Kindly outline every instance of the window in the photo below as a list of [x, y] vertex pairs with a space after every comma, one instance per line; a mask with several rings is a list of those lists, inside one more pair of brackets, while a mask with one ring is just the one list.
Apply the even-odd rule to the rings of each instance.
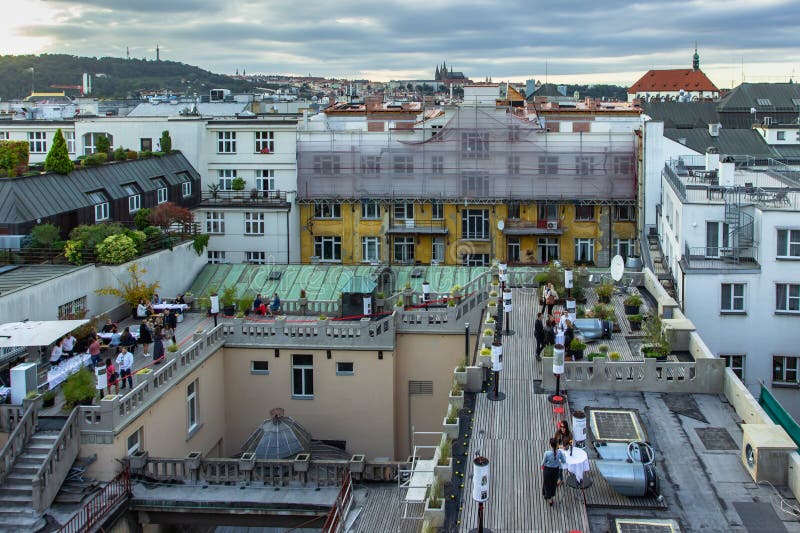
[[480, 239], [489, 239], [489, 211], [485, 209], [466, 209], [462, 211], [462, 238], [471, 240]]
[[635, 255], [635, 249], [636, 239], [620, 239], [616, 238], [614, 241], [614, 248], [615, 254], [622, 256], [625, 261], [628, 257]]
[[508, 219], [520, 219], [520, 203], [516, 202], [512, 202], [507, 205]]
[[443, 210], [444, 211], [442, 202], [434, 201], [431, 204], [432, 216], [432, 220], [444, 220]]
[[221, 169], [217, 171], [218, 175], [218, 181], [219, 189], [224, 191], [228, 190], [232, 190], [233, 186], [232, 185], [233, 181], [237, 176], [237, 171], [234, 169]]
[[461, 148], [462, 157], [469, 159], [485, 159], [489, 157], [489, 133], [467, 132], [462, 133]]
[[595, 207], [592, 205], [579, 205], [575, 207], [575, 221], [593, 221], [595, 217]]
[[187, 412], [188, 432], [192, 432], [193, 430], [197, 429], [198, 425], [199, 412], [198, 407], [198, 390], [199, 380], [196, 379], [187, 386]]
[[630, 156], [615, 156], [613, 160], [614, 167], [613, 168], [614, 174], [619, 175], [628, 175], [632, 173], [632, 161]]
[[538, 156], [538, 175], [550, 175], [554, 176], [558, 175], [558, 169], [559, 157], [557, 156], [552, 155], [548, 156]]
[[217, 133], [217, 139], [218, 143], [217, 148], [217, 153], [236, 153], [236, 132], [230, 131], [221, 131]]
[[507, 170], [509, 177], [519, 177], [520, 171], [520, 156], [516, 155], [512, 155], [507, 157]]
[[314, 239], [314, 255], [320, 258], [320, 261], [327, 262], [341, 262], [341, 237], [337, 236], [316, 236]]
[[141, 192], [135, 184], [127, 184], [122, 186], [123, 189], [128, 196], [129, 212], [132, 213], [138, 211], [141, 207]]
[[706, 222], [706, 247], [705, 256], [711, 258], [717, 258], [730, 253], [729, 240], [730, 231], [728, 223], [718, 222]]
[[554, 220], [558, 220], [558, 204], [538, 204], [538, 219], [543, 221]]
[[409, 155], [394, 155], [393, 158], [393, 169], [395, 174], [408, 175], [413, 174], [414, 170], [414, 161], [413, 156]]
[[800, 258], [800, 230], [779, 229], [777, 232], [777, 256], [781, 258]]
[[520, 241], [518, 237], [510, 237], [507, 241], [507, 262], [520, 262], [520, 251], [521, 253]]
[[445, 262], [445, 243], [443, 237], [433, 237], [432, 242], [432, 264], [437, 264]]
[[770, 99], [762, 98], [758, 98], [756, 101], [758, 106], [768, 106], [772, 105]]
[[192, 185], [191, 181], [185, 181], [181, 182], [181, 192], [183, 197], [191, 196], [192, 194]]
[[435, 175], [440, 176], [444, 174], [444, 156], [440, 155], [434, 155], [431, 159], [431, 164], [432, 174]]
[[592, 174], [592, 158], [588, 156], [576, 156], [576, 169], [577, 175], [582, 175], [584, 176]]
[[538, 247], [540, 262], [543, 263], [548, 263], [559, 259], [559, 239], [556, 237], [540, 237], [538, 240]]
[[489, 258], [488, 254], [464, 254], [462, 258], [462, 264], [465, 266], [487, 266], [489, 263]]
[[776, 284], [776, 310], [782, 312], [788, 312], [795, 313], [800, 312], [800, 284], [778, 283], [780, 284]]
[[407, 203], [398, 203], [394, 204], [394, 218], [398, 220], [414, 220], [414, 204], [410, 202]]
[[462, 193], [464, 196], [473, 197], [484, 198], [490, 195], [490, 182], [488, 176], [480, 174], [482, 175], [462, 175], [461, 182]]
[[224, 212], [216, 211], [208, 211], [206, 214], [206, 232], [210, 234], [225, 234], [225, 225]]
[[394, 241], [394, 260], [399, 263], [404, 264], [413, 264], [415, 260], [415, 239], [412, 237], [396, 237]]
[[226, 263], [226, 256], [225, 251], [207, 251], [207, 264], [221, 264]]
[[336, 362], [336, 375], [345, 376], [350, 376], [354, 375], [354, 362]]
[[786, 140], [786, 132], [782, 130], [777, 132], [777, 139], [778, 141], [782, 141]]
[[152, 138], [140, 138], [140, 151], [152, 151], [153, 146], [152, 145]]
[[745, 306], [745, 283], [723, 283], [721, 286], [721, 311], [724, 313], [743, 313], [746, 311]]
[[380, 237], [362, 237], [362, 262], [376, 262], [380, 260]]
[[377, 201], [362, 201], [362, 209], [361, 218], [370, 220], [381, 219], [381, 212], [380, 203]]
[[74, 154], [76, 150], [75, 145], [75, 132], [66, 131], [62, 133], [66, 142], [68, 153]]
[[269, 375], [269, 362], [266, 360], [255, 360], [251, 362], [251, 368], [250, 373], [260, 375]]
[[244, 216], [245, 224], [245, 235], [263, 235], [265, 232], [265, 213], [261, 212], [245, 212]]
[[42, 131], [34, 131], [32, 132], [28, 132], [29, 148], [29, 153], [47, 153], [47, 147], [46, 132]]
[[377, 176], [380, 172], [380, 157], [375, 155], [369, 156], [362, 156], [361, 161], [362, 173], [367, 176]]
[[314, 170], [315, 174], [330, 175], [340, 174], [341, 169], [340, 156], [336, 155], [314, 155]]
[[586, 238], [575, 238], [575, 262], [589, 263], [594, 262], [594, 239]]
[[719, 357], [725, 361], [725, 365], [727, 368], [731, 368], [735, 375], [739, 377], [740, 380], [744, 381], [743, 375], [744, 369], [744, 363], [745, 355], [733, 355], [721, 354]]
[[314, 217], [320, 219], [336, 219], [341, 218], [341, 205], [340, 203], [324, 201], [319, 201], [314, 203]]
[[162, 178], [156, 178], [152, 180], [155, 187], [156, 187], [157, 199], [157, 204], [161, 204], [168, 201], [168, 189], [166, 181]]
[[110, 219], [110, 208], [108, 198], [103, 191], [97, 191], [88, 193], [89, 200], [94, 204], [95, 218], [96, 222], [104, 221]]
[[631, 221], [635, 220], [634, 206], [628, 205], [618, 205], [614, 207], [614, 221]]
[[96, 152], [96, 144], [98, 139], [102, 137], [106, 137], [109, 142], [109, 146], [113, 146], [113, 136], [105, 132], [91, 132], [83, 135], [84, 143], [84, 155], [88, 155], [92, 154]]
[[10, 135], [8, 131], [0, 131], [0, 140], [8, 140], [10, 139]]
[[262, 251], [245, 251], [245, 262], [251, 264], [260, 264], [262, 265], [267, 263], [266, 258], [266, 252]]
[[292, 394], [293, 398], [313, 398], [314, 393], [313, 370], [313, 355], [292, 355]]
[[67, 320], [83, 318], [88, 310], [87, 305], [87, 297], [84, 296], [68, 302], [58, 307], [58, 320]]
[[274, 170], [272, 169], [260, 169], [256, 171], [256, 189], [262, 192], [275, 191], [276, 189], [275, 185]]
[[794, 356], [773, 356], [773, 382], [786, 383], [798, 383], [798, 357]]
[[270, 131], [259, 131], [255, 133], [255, 150], [257, 153], [266, 154], [274, 153], [274, 132]]
[[143, 428], [141, 425], [138, 429], [128, 436], [127, 441], [127, 447], [128, 449], [127, 454], [130, 455], [142, 449], [143, 445]]

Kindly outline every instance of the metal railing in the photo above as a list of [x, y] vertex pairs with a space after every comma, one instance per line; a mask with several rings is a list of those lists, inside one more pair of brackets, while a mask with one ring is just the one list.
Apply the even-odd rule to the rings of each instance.
[[322, 533], [339, 533], [344, 531], [346, 519], [353, 502], [353, 491], [352, 480], [348, 471], [346, 471], [343, 477], [341, 490], [337, 496], [336, 500], [329, 513], [322, 529]]
[[739, 250], [737, 254], [732, 247], [689, 247], [687, 242], [685, 245], [683, 258], [689, 268], [704, 269], [729, 269], [735, 266], [745, 267], [749, 266], [754, 268], [758, 267], [758, 249], [754, 246]]
[[59, 529], [59, 533], [79, 533], [89, 531], [108, 517], [119, 505], [127, 500], [132, 495], [129, 470], [126, 468], [87, 501], [85, 505]]
[[205, 191], [201, 194], [201, 204], [207, 205], [212, 204], [227, 205], [231, 204], [249, 206], [270, 207], [268, 206], [283, 207], [289, 205], [286, 191], [249, 189], [238, 191], [229, 190]]

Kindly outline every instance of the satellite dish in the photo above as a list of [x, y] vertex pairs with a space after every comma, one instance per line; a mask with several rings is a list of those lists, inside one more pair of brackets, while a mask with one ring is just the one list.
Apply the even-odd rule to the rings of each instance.
[[505, 226], [504, 220], [501, 219], [497, 221], [497, 228], [499, 231], [503, 231]]
[[611, 276], [614, 281], [619, 281], [622, 279], [624, 271], [624, 263], [623, 259], [621, 255], [615, 255], [611, 262], [610, 270]]

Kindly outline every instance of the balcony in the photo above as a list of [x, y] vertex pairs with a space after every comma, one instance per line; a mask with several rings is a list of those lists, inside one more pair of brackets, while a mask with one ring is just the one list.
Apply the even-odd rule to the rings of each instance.
[[690, 247], [686, 245], [681, 261], [686, 270], [760, 270], [757, 254], [757, 247], [745, 248], [737, 251], [730, 247]]
[[267, 191], [263, 191], [255, 189], [247, 191], [234, 191], [230, 190], [208, 191], [204, 191], [201, 196], [200, 207], [256, 207], [289, 208], [291, 203], [287, 200], [286, 191], [271, 190]]
[[444, 220], [437, 220], [417, 221], [413, 219], [392, 219], [386, 232], [389, 235], [447, 235], [448, 231]]
[[516, 219], [506, 219], [503, 233], [508, 236], [547, 235], [557, 236], [563, 234], [564, 230], [560, 220], [556, 219], [550, 220], [542, 219], [535, 221], [528, 221]]

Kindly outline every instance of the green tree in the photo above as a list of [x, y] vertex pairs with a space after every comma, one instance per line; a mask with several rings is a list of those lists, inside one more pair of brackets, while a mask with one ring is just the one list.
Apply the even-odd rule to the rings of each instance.
[[172, 149], [172, 141], [168, 130], [164, 130], [160, 139], [160, 147], [162, 152], [166, 153], [170, 153]]
[[60, 233], [60, 228], [52, 224], [47, 223], [43, 224], [40, 224], [36, 226], [31, 230], [32, 246], [37, 247], [51, 247], [54, 242], [59, 239]]
[[46, 157], [44, 167], [46, 171], [54, 172], [66, 175], [70, 173], [75, 167], [69, 156], [65, 139], [60, 128], [56, 132], [50, 149]]
[[107, 154], [110, 150], [111, 146], [108, 137], [104, 135], [100, 135], [96, 140], [96, 153], [100, 153]]

